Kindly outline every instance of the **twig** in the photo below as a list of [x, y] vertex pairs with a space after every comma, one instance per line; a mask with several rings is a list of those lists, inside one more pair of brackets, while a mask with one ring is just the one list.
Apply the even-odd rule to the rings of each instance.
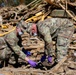
[[76, 21], [76, 18], [67, 10], [66, 9], [60, 2], [59, 5], [63, 8], [61, 9], [66, 10], [66, 12], [70, 15], [72, 19]]

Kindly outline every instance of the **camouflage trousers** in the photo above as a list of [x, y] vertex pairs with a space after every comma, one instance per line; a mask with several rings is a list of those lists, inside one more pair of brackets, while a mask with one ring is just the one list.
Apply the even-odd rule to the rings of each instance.
[[56, 46], [57, 50], [56, 49], [57, 55], [57, 62], [58, 62], [67, 55], [69, 46], [74, 32], [74, 27], [73, 26], [71, 27], [66, 27], [64, 28], [62, 27], [59, 32], [57, 38], [57, 42]]

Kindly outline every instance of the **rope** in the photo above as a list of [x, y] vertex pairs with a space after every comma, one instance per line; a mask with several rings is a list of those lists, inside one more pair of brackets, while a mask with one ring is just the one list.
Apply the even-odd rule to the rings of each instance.
[[0, 34], [0, 37], [4, 36], [4, 35], [8, 34], [16, 29], [16, 25], [13, 29], [7, 32]]

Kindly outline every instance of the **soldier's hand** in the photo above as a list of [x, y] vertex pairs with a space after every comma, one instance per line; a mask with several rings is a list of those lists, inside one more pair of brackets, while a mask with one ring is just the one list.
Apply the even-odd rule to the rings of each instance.
[[51, 56], [47, 56], [49, 57], [47, 58], [49, 63], [52, 63], [52, 57]]
[[43, 55], [40, 60], [42, 62], [44, 62], [46, 58], [46, 55]]
[[37, 63], [35, 61], [29, 60], [28, 59], [28, 63], [29, 63], [31, 67], [36, 67]]
[[28, 56], [31, 56], [32, 55], [31, 52], [23, 49], [22, 51]]

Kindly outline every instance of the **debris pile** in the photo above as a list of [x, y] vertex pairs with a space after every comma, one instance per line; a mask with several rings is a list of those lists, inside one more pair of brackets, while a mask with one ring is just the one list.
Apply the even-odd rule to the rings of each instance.
[[[16, 7], [5, 7], [0, 10], [0, 14], [1, 14], [3, 18], [3, 22], [6, 23], [18, 22], [19, 21], [20, 21], [23, 17], [25, 21], [27, 19], [32, 16], [33, 16], [37, 13], [41, 11], [41, 12], [44, 11], [45, 11], [45, 6], [48, 4], [44, 3], [42, 3], [44, 2], [40, 0], [36, 0], [27, 5], [20, 5]], [[40, 6], [39, 7], [39, 5], [40, 5]]]
[[30, 51], [32, 55], [30, 57], [32, 60], [39, 61], [41, 57], [44, 53], [44, 45], [45, 45], [43, 40], [38, 38], [38, 37], [31, 36], [27, 33], [25, 33], [21, 36], [22, 38], [22, 44], [24, 49]]
[[[14, 68], [10, 67], [10, 64], [6, 69], [5, 67], [1, 69], [0, 70], [0, 74], [5, 75], [44, 75], [42, 74], [47, 75], [75, 75], [76, 73], [76, 32], [73, 34], [72, 41], [70, 44], [68, 52], [68, 55], [60, 61], [57, 65], [53, 65], [53, 68], [51, 65], [51, 67], [48, 71], [48, 67], [46, 68], [44, 64], [42, 64], [43, 66], [37, 69], [35, 68], [31, 68], [27, 65], [26, 67], [25, 65], [20, 67], [21, 68]], [[5, 7], [0, 10], [0, 15], [2, 15], [3, 19], [3, 23], [5, 24], [9, 24], [14, 26], [18, 22], [22, 19], [24, 19], [26, 23], [27, 22], [35, 22], [35, 23], [39, 21], [46, 19], [44, 18], [49, 18], [53, 17], [51, 15], [52, 11], [56, 8], [57, 11], [57, 8], [61, 8], [59, 7], [55, 7], [57, 6], [50, 5], [46, 2], [42, 0], [34, 0], [34, 1], [27, 5], [20, 5], [16, 7]], [[44, 52], [45, 44], [43, 40], [41, 38], [37, 37], [30, 36], [28, 33], [25, 33], [21, 36], [22, 40], [22, 45], [24, 49], [30, 51], [32, 55], [30, 56], [29, 56], [32, 60], [39, 61]], [[63, 10], [67, 12], [74, 21], [75, 23], [76, 21], [76, 17], [75, 17], [76, 15], [74, 14], [75, 15], [71, 14], [70, 15], [68, 10], [64, 10], [66, 9], [61, 5], [63, 4], [59, 4]], [[56, 42], [54, 40], [53, 43], [54, 49], [55, 47]], [[74, 3], [70, 3], [70, 2], [67, 4], [71, 5]], [[8, 32], [4, 29], [3, 30], [4, 32]]]

